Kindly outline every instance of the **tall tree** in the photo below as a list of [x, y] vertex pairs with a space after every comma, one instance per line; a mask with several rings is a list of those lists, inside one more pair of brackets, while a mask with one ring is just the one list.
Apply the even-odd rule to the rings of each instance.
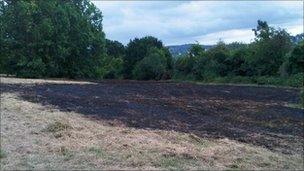
[[121, 57], [122, 58], [125, 54], [125, 48], [123, 44], [117, 41], [113, 41], [108, 39], [106, 39], [106, 43], [107, 55], [112, 57], [117, 58]]
[[6, 65], [12, 70], [8, 71], [18, 76], [35, 77], [69, 77], [73, 78], [78, 77], [98, 77], [98, 72], [102, 59], [105, 54], [105, 36], [102, 30], [102, 13], [88, 0], [74, 0], [70, 1], [54, 0], [46, 1], [38, 0], [5, 0], [6, 4], [4, 8], [3, 16], [5, 20], [4, 24], [5, 44], [8, 48], [9, 59], [6, 61]]
[[163, 49], [165, 54], [166, 64], [167, 62], [166, 67], [170, 69], [172, 69], [172, 57], [168, 49], [164, 47], [163, 43], [159, 40], [158, 39], [151, 36], [147, 36], [140, 39], [136, 38], [128, 43], [126, 50], [126, 54], [124, 58], [124, 77], [127, 78], [132, 78], [132, 72], [136, 63], [140, 61], [145, 57], [146, 57], [148, 53], [151, 48]]
[[287, 73], [290, 74], [304, 73], [304, 41], [302, 41], [294, 47], [294, 48], [291, 52], [286, 55], [286, 60], [284, 64], [286, 68], [285, 68]]
[[133, 71], [133, 76], [135, 79], [144, 80], [148, 80], [152, 79], [159, 80], [167, 76], [165, 75], [168, 68], [166, 66], [166, 59], [164, 50], [156, 48], [151, 48], [143, 59], [137, 63], [136, 64]]
[[284, 56], [291, 50], [292, 45], [290, 35], [283, 29], [275, 29], [268, 26], [267, 22], [261, 21], [259, 19], [257, 28], [253, 30], [256, 36], [255, 42], [251, 44], [252, 53], [251, 62], [250, 62], [255, 71], [254, 71], [256, 75], [274, 75], [278, 74], [280, 66], [281, 66], [284, 60]]

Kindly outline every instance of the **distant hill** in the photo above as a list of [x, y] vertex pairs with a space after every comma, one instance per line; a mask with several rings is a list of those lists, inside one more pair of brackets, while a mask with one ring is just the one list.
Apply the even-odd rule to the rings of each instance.
[[[170, 49], [169, 50], [173, 57], [174, 57], [186, 54], [188, 53], [190, 49], [193, 44], [185, 44], [181, 45], [176, 45], [168, 46], [166, 47]], [[207, 50], [208, 49], [209, 49], [215, 45], [202, 45], [203, 48]]]
[[[166, 46], [170, 49], [169, 50], [173, 57], [175, 57], [187, 54], [188, 53], [190, 49], [193, 44], [183, 44], [185, 45], [180, 45]], [[232, 50], [234, 49], [238, 49], [238, 48], [246, 46], [246, 44], [235, 42], [233, 43], [227, 44], [227, 48]], [[215, 46], [216, 45], [200, 45], [206, 50], [207, 50]]]
[[[188, 53], [190, 49], [193, 44], [185, 44], [181, 45], [176, 45], [168, 46], [166, 47], [170, 49], [169, 50], [173, 57], [175, 57], [187, 54]], [[304, 33], [301, 33], [291, 37], [292, 42], [296, 44], [304, 40]], [[246, 44], [235, 42], [233, 43], [227, 44], [228, 49], [236, 49], [244, 46], [245, 45], [246, 47]], [[207, 50], [215, 46], [216, 45], [200, 45], [206, 50]]]
[[303, 40], [304, 40], [304, 33], [300, 33], [302, 34], [297, 34], [296, 36], [292, 36], [291, 38], [293, 43], [297, 44], [298, 43]]

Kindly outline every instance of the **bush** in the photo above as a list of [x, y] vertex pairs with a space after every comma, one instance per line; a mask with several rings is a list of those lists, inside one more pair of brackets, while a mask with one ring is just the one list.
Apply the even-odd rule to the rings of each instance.
[[46, 67], [41, 58], [37, 57], [36, 57], [31, 60], [29, 60], [25, 58], [21, 58], [21, 59], [17, 64], [17, 69], [18, 67], [17, 73], [16, 73], [18, 77], [26, 77], [39, 78], [45, 75], [45, 73]]
[[253, 82], [251, 77], [236, 76], [234, 77], [232, 77], [229, 79], [231, 83], [236, 83], [249, 84]]
[[108, 56], [102, 60], [102, 65], [99, 69], [98, 71], [98, 75], [102, 78], [107, 79], [118, 79], [122, 78], [123, 64], [123, 60], [120, 58], [116, 58]]
[[184, 80], [193, 81], [198, 80], [195, 78], [197, 77], [192, 74], [186, 74], [179, 72], [174, 72], [173, 77], [172, 79], [176, 80], [180, 80], [183, 81]]
[[266, 76], [261, 76], [259, 77], [255, 77], [255, 82], [259, 85], [285, 85], [285, 81], [281, 78], [272, 77]]
[[295, 87], [303, 87], [304, 85], [303, 86], [304, 82], [304, 73], [299, 73], [291, 76], [287, 79], [285, 79], [286, 84], [284, 85]]
[[175, 63], [175, 67], [176, 71], [177, 72], [184, 75], [193, 74], [193, 68], [196, 61], [195, 61], [194, 57], [185, 56], [181, 56], [183, 57], [178, 58]]
[[304, 62], [304, 41], [303, 41], [295, 47], [291, 52], [286, 55], [286, 60], [281, 67], [283, 73], [285, 72], [289, 74], [294, 74], [304, 72], [304, 66], [303, 68]]
[[192, 73], [196, 76], [197, 79], [210, 80], [214, 79], [216, 77], [220, 77], [227, 76], [230, 68], [227, 66], [232, 66], [231, 61], [232, 63], [232, 60], [228, 60], [229, 58], [229, 52], [226, 46], [223, 42], [219, 42], [216, 46], [199, 55], [196, 59], [194, 65], [193, 63], [194, 68]]
[[44, 130], [44, 131], [49, 132], [56, 133], [61, 131], [65, 131], [71, 128], [72, 128], [68, 123], [64, 123], [59, 121], [55, 121], [55, 122], [48, 125]]
[[172, 57], [168, 50], [165, 47], [161, 41], [154, 37], [150, 36], [145, 36], [147, 37], [139, 38], [141, 39], [135, 38], [136, 39], [130, 41], [127, 46], [126, 49], [126, 53], [123, 59], [124, 63], [124, 69], [123, 74], [124, 72], [124, 78], [128, 79], [133, 78], [138, 79], [133, 76], [133, 71], [136, 65], [144, 58], [148, 56], [150, 52], [149, 51], [154, 48], [161, 49], [164, 57], [165, 57], [166, 64], [165, 67], [172, 68]]
[[279, 77], [269, 76], [253, 77], [253, 82], [260, 85], [269, 85], [286, 86], [297, 87], [301, 87], [303, 86], [304, 78], [304, 73], [300, 73], [287, 77]]
[[132, 74], [135, 79], [142, 80], [148, 80], [152, 79], [159, 80], [167, 73], [166, 66], [166, 59], [162, 50], [154, 48], [149, 51], [148, 55], [136, 64]]

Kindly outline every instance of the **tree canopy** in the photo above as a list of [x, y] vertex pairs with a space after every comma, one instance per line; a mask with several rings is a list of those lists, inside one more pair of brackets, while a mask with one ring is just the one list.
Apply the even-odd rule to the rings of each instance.
[[201, 45], [197, 44], [192, 45], [187, 55], [178, 58], [175, 63], [175, 75], [178, 76], [182, 75], [194, 79], [200, 79], [207, 80], [211, 78], [237, 76], [255, 76], [259, 77], [264, 76], [274, 76], [298, 74], [304, 72], [303, 58], [304, 54], [302, 42], [295, 45], [292, 44], [291, 37], [284, 29], [276, 29], [272, 27], [269, 27], [266, 21], [258, 21], [258, 25], [253, 31], [256, 37], [253, 43], [246, 44], [235, 42], [229, 44], [219, 41], [217, 45], [205, 51], [203, 50]]
[[121, 57], [121, 58], [125, 56], [125, 46], [121, 43], [120, 42], [107, 39], [106, 40], [106, 45], [107, 55], [112, 57], [117, 58]]
[[165, 61], [165, 66], [168, 70], [173, 68], [172, 67], [172, 58], [170, 53], [168, 49], [164, 47], [163, 43], [161, 41], [154, 37], [150, 36], [145, 36], [147, 37], [139, 38], [141, 39], [136, 38], [128, 43], [126, 50], [126, 54], [124, 58], [124, 77], [127, 78], [134, 78], [132, 74], [134, 68], [137, 62], [141, 61], [143, 58], [147, 56], [150, 49], [155, 48], [162, 50], [164, 53]]
[[106, 39], [103, 31], [102, 14], [89, 0], [54, 0], [50, 1], [28, 0], [0, 0], [0, 73], [12, 74], [18, 77], [58, 77], [81, 78], [110, 79], [139, 79], [146, 80], [153, 79], [157, 80], [162, 79], [178, 78], [178, 77], [203, 80], [220, 77], [244, 76], [253, 77], [276, 76], [286, 76], [303, 74], [304, 70], [303, 63], [304, 50], [303, 35], [292, 37], [283, 29], [270, 27], [266, 21], [258, 21], [256, 28], [252, 29], [255, 36], [254, 42], [248, 44], [237, 42], [226, 44], [220, 40], [215, 46], [205, 46], [206, 50], [198, 43], [192, 45], [187, 53], [174, 60], [167, 47], [165, 47], [161, 40], [151, 36], [133, 39], [125, 46], [117, 41]]
[[98, 69], [105, 52], [105, 35], [102, 30], [102, 13], [88, 0], [74, 0], [70, 1], [54, 0], [51, 1], [5, 0], [2, 9], [1, 22], [4, 26], [1, 32], [1, 43], [6, 49], [5, 53], [0, 56], [6, 59], [2, 67], [7, 69], [9, 73], [27, 77], [47, 77], [94, 78], [98, 78]]

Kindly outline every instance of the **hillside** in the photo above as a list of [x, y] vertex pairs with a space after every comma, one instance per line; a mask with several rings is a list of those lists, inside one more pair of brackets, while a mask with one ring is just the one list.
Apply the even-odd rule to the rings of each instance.
[[[186, 54], [188, 53], [190, 49], [193, 44], [185, 44], [181, 45], [176, 45], [168, 46], [166, 47], [170, 49], [169, 50], [173, 57], [174, 57]], [[215, 45], [203, 45], [201, 46], [205, 49], [208, 49], [214, 46]]]
[[304, 33], [300, 33], [302, 34], [298, 34], [296, 35], [291, 37], [293, 43], [295, 43], [295, 44], [300, 42], [304, 40]]

